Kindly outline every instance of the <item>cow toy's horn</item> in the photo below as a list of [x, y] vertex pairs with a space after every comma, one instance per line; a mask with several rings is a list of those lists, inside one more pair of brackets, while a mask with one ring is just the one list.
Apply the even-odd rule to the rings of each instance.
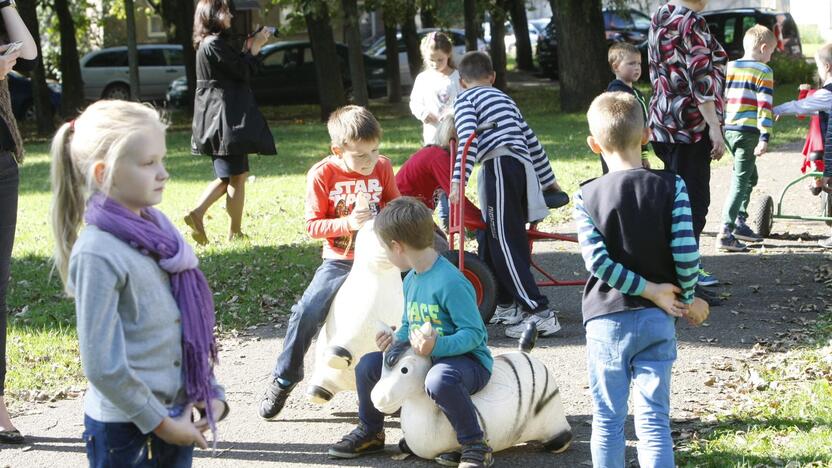
[[518, 347], [520, 351], [527, 353], [531, 352], [535, 345], [538, 334], [536, 324], [532, 322], [528, 322], [524, 331], [519, 339]]

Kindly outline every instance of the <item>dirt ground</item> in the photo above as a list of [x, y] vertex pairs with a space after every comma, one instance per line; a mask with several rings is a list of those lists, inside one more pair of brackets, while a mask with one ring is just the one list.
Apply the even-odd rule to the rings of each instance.
[[[745, 254], [717, 254], [713, 248], [714, 236], [718, 228], [722, 205], [730, 182], [730, 167], [726, 165], [713, 170], [711, 211], [702, 246], [704, 266], [726, 284], [712, 289], [726, 299], [703, 327], [693, 328], [681, 321], [678, 326], [679, 351], [672, 382], [673, 429], [679, 433], [724, 406], [721, 396], [722, 389], [712, 381], [729, 378], [741, 366], [731, 365], [746, 357], [756, 343], [770, 343], [805, 328], [821, 308], [818, 293], [822, 285], [813, 281], [814, 270], [830, 258], [815, 243], [828, 230], [822, 223], [774, 222], [778, 239], [768, 239]], [[262, 421], [257, 415], [255, 404], [268, 379], [285, 330], [285, 322], [247, 331], [245, 335], [223, 340], [218, 379], [225, 385], [232, 413], [220, 426], [220, 441], [215, 456], [208, 451], [197, 451], [195, 465], [202, 467], [277, 466], [396, 466], [406, 462], [410, 466], [434, 466], [433, 462], [411, 458], [404, 462], [393, 460], [401, 433], [397, 419], [388, 420], [386, 453], [347, 462], [327, 459], [326, 449], [357, 423], [356, 402], [354, 392], [339, 394], [329, 405], [321, 407], [306, 402], [302, 386], [292, 395], [283, 413], [274, 421]], [[559, 312], [563, 328], [558, 337], [540, 340], [533, 354], [544, 362], [558, 379], [565, 409], [574, 432], [573, 445], [564, 453], [557, 455], [542, 452], [534, 446], [521, 446], [496, 454], [496, 466], [591, 466], [589, 447], [591, 408], [585, 367], [584, 332], [580, 319], [580, 288], [547, 288], [546, 292]], [[28, 443], [22, 447], [0, 446], [0, 466], [26, 467], [85, 466], [85, 453], [79, 437], [82, 431], [82, 399], [32, 405], [14, 419], [16, 424], [26, 434]], [[801, 158], [796, 147], [767, 155], [758, 162], [762, 180], [754, 196], [764, 193], [776, 194], [786, 181], [797, 175]], [[585, 274], [575, 245], [552, 244], [539, 246], [537, 258], [562, 276], [579, 277]], [[819, 201], [800, 185], [787, 198], [786, 206], [807, 214], [815, 212]], [[490, 344], [495, 355], [515, 348], [515, 341], [503, 337], [502, 327], [490, 327]], [[631, 419], [628, 425], [628, 460], [635, 460], [635, 440]], [[568, 225], [561, 228], [564, 233], [573, 229]]]

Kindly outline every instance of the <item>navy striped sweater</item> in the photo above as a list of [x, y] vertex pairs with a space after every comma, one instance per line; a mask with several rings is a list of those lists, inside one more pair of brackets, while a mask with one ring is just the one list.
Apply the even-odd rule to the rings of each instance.
[[680, 177], [670, 172], [640, 169], [612, 172], [600, 178], [584, 183], [574, 198], [574, 215], [583, 259], [590, 274], [584, 293], [583, 308], [584, 323], [593, 317], [624, 311], [656, 306], [651, 302], [641, 297], [647, 282], [675, 284], [681, 288], [681, 301], [690, 305], [698, 278], [699, 254], [693, 231], [690, 203], [685, 184]]
[[466, 90], [457, 96], [454, 106], [454, 116], [459, 142], [453, 176], [454, 181], [460, 181], [461, 160], [465, 143], [478, 126], [486, 123], [495, 122], [497, 126], [478, 135], [473, 141], [469, 149], [465, 163], [466, 183], [470, 178], [473, 168], [483, 155], [501, 146], [508, 147], [516, 155], [533, 163], [541, 186], [546, 187], [556, 180], [546, 153], [536, 136], [525, 121], [514, 101], [499, 89], [488, 86], [478, 86]]

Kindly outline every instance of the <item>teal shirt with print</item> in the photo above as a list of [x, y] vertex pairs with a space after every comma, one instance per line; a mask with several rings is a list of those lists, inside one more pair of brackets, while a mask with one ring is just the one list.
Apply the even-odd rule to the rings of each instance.
[[487, 332], [476, 303], [476, 296], [472, 285], [446, 258], [439, 256], [431, 268], [419, 274], [413, 270], [407, 275], [404, 281], [405, 304], [401, 327], [396, 333], [395, 339], [402, 341], [409, 340], [409, 331], [418, 329], [424, 322], [430, 322], [438, 336], [431, 356], [435, 358], [457, 356], [471, 353], [490, 373], [493, 365], [493, 359], [487, 344]]

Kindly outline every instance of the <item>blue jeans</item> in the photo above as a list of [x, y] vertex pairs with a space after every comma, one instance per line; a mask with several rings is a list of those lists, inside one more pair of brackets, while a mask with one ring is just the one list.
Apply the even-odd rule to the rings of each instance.
[[351, 269], [353, 262], [349, 260], [337, 260], [325, 259], [316, 271], [313, 278], [301, 297], [300, 301], [292, 307], [292, 313], [288, 323], [283, 350], [279, 356], [273, 374], [275, 376], [293, 383], [301, 382], [304, 376], [303, 360], [312, 340], [320, 327], [325, 321], [332, 302], [338, 290], [342, 285]]
[[590, 387], [593, 398], [593, 415], [591, 445], [593, 466], [597, 468], [623, 468], [625, 464], [625, 445], [624, 426], [628, 411], [628, 400], [631, 382], [634, 388], [634, 416], [636, 433], [638, 438], [638, 459], [641, 467], [675, 467], [669, 419], [671, 370], [676, 357], [675, 319], [656, 307], [633, 311], [620, 312], [591, 319], [586, 324], [587, 350]]
[[[465, 355], [433, 359], [433, 364], [425, 379], [425, 391], [447, 417], [457, 435], [457, 439], [460, 444], [477, 442], [483, 439], [483, 432], [479, 424], [477, 413], [470, 396], [480, 390], [487, 384], [491, 374], [474, 356]], [[380, 378], [383, 364], [381, 352], [373, 352], [365, 355], [359, 362], [355, 369], [357, 390], [359, 402], [359, 420], [373, 433], [383, 431], [384, 414], [377, 410], [371, 400], [371, 391]]]
[[438, 203], [436, 205], [438, 212], [438, 216], [441, 220], [448, 221], [450, 214], [449, 202], [447, 194], [443, 190], [438, 190], [436, 198]]
[[89, 468], [188, 468], [192, 466], [193, 452], [193, 446], [178, 446], [165, 442], [154, 434], [143, 434], [135, 424], [127, 422], [106, 423], [95, 420], [85, 415], [84, 420], [85, 430], [82, 437], [85, 444]]

